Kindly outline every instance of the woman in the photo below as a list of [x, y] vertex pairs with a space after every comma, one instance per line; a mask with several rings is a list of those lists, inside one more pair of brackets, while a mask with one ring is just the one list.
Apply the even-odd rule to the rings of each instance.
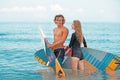
[[72, 50], [72, 58], [71, 62], [72, 64], [71, 63], [72, 71], [74, 74], [77, 74], [77, 72], [78, 66], [80, 70], [84, 71], [84, 64], [83, 55], [81, 49], [81, 44], [83, 43], [85, 48], [86, 46], [87, 48], [87, 45], [84, 37], [83, 36], [81, 25], [80, 21], [78, 20], [74, 20], [72, 24], [72, 29], [76, 31], [72, 34], [71, 40], [69, 46]]

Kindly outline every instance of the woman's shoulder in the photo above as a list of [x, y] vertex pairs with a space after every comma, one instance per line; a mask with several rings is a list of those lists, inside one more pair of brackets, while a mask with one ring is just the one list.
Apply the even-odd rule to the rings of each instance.
[[73, 38], [74, 37], [76, 36], [74, 31], [72, 34]]
[[75, 32], [73, 32], [72, 35], [75, 35]]

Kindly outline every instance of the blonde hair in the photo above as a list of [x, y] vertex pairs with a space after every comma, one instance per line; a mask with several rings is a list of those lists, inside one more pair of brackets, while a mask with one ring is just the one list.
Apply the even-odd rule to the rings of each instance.
[[81, 24], [79, 20], [74, 20], [73, 22], [75, 31], [76, 33], [77, 41], [78, 39], [79, 43], [83, 43], [83, 36]]

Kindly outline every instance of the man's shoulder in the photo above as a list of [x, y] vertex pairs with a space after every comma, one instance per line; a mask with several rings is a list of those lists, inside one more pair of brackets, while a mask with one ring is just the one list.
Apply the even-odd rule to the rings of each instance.
[[68, 28], [64, 26], [62, 31], [65, 33], [69, 33], [69, 32]]
[[67, 30], [69, 29], [65, 26], [63, 26], [64, 31], [65, 30]]

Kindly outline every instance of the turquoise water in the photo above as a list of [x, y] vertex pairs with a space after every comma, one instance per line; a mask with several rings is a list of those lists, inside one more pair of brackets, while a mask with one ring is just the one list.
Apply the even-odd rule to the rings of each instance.
[[[43, 45], [41, 43], [39, 28], [42, 28], [49, 41], [52, 42], [53, 40], [53, 35], [52, 31], [55, 25], [52, 23], [0, 23], [0, 80], [52, 80], [56, 79], [54, 75], [54, 72], [51, 71], [43, 72], [40, 71], [41, 68], [45, 68], [45, 66], [43, 66], [38, 63], [34, 60], [34, 54], [37, 50], [41, 49]], [[119, 56], [120, 56], [120, 23], [83, 23], [82, 26], [84, 35], [86, 39], [88, 46], [88, 47], [96, 49], [105, 51], [110, 52]], [[65, 70], [66, 74], [67, 72], [67, 77], [62, 80], [73, 80], [73, 76], [75, 79], [74, 80], [116, 80], [120, 80], [120, 71], [113, 72], [115, 73], [113, 74], [109, 74], [105, 72], [97, 72], [93, 74], [89, 75], [81, 74], [78, 76], [74, 77], [69, 70]], [[67, 26], [69, 29], [69, 35], [66, 42], [65, 41], [65, 45], [68, 45], [70, 38], [70, 36], [73, 31], [72, 29], [71, 31], [71, 23], [66, 23], [65, 26]]]

